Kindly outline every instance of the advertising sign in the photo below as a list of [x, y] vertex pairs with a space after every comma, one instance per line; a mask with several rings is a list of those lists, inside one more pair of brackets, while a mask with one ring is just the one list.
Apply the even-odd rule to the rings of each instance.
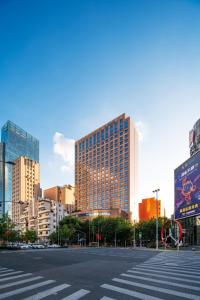
[[179, 219], [200, 214], [200, 151], [193, 156], [176, 169], [174, 174], [175, 186], [175, 219]]

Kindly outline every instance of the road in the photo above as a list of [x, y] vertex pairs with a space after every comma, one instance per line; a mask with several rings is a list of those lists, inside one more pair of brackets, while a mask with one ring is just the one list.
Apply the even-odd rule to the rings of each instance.
[[75, 300], [79, 299], [88, 300], [96, 299], [107, 300], [117, 299], [122, 300], [136, 299], [149, 300], [182, 300], [187, 299], [200, 300], [200, 254], [191, 251], [167, 252], [159, 252], [147, 250], [137, 250], [118, 248], [90, 248], [72, 249], [57, 249], [23, 250], [14, 252], [4, 251], [0, 252], [0, 299], [17, 300], [21, 299], [26, 300], [37, 300], [41, 299], [62, 300]]

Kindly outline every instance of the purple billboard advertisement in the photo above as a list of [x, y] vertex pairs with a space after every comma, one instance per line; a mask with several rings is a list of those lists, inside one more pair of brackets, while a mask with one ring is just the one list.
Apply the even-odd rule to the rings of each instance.
[[200, 214], [200, 151], [194, 155], [175, 170], [174, 174], [175, 186], [175, 219], [179, 219]]

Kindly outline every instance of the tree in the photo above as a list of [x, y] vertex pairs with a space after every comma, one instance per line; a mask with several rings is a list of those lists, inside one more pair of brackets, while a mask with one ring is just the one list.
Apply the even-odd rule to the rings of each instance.
[[0, 239], [3, 243], [10, 242], [15, 242], [15, 241], [19, 240], [19, 233], [15, 230], [15, 226], [12, 222], [8, 214], [4, 214], [2, 218], [0, 218]]
[[37, 239], [37, 234], [35, 230], [28, 230], [24, 233], [23, 237], [23, 240], [27, 242], [34, 243]]

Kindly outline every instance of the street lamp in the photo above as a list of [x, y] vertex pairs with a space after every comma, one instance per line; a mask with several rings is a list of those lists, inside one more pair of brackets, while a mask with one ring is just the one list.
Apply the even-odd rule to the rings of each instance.
[[161, 189], [157, 189], [152, 192], [156, 194], [156, 250], [158, 250], [158, 193], [160, 190]]

